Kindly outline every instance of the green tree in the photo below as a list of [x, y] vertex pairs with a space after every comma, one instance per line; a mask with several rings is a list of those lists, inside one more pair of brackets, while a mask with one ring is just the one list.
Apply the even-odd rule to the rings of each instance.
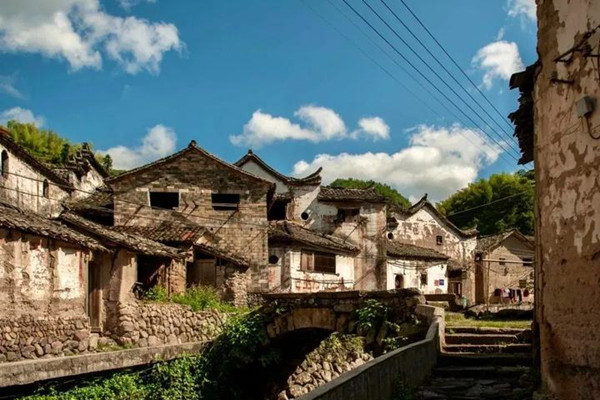
[[367, 181], [353, 178], [348, 178], [346, 179], [337, 179], [331, 183], [331, 186], [344, 188], [357, 189], [365, 189], [371, 187], [380, 195], [384, 196], [387, 200], [387, 204], [390, 206], [399, 206], [403, 208], [407, 208], [411, 206], [411, 202], [395, 189], [388, 185], [370, 180]]
[[457, 192], [437, 205], [438, 209], [459, 227], [464, 229], [477, 226], [481, 234], [493, 234], [509, 229], [516, 228], [525, 234], [533, 234], [534, 206], [534, 182], [533, 171], [522, 170], [513, 174], [503, 173], [491, 175], [488, 179], [482, 179]]
[[107, 154], [103, 157], [102, 161], [102, 165], [106, 171], [111, 171], [112, 169], [113, 162], [111, 156], [108, 154]]

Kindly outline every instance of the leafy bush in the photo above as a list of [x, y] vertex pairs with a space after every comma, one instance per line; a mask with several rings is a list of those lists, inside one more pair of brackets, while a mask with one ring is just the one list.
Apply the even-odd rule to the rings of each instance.
[[221, 300], [215, 288], [208, 286], [198, 286], [189, 288], [184, 292], [175, 294], [170, 297], [167, 290], [164, 286], [158, 285], [145, 292], [141, 298], [146, 301], [165, 302], [170, 302], [190, 306], [194, 311], [209, 310], [215, 310], [223, 312], [237, 312], [243, 311], [228, 303]]
[[377, 300], [373, 299], [368, 299], [363, 307], [357, 310], [356, 309], [357, 325], [359, 331], [368, 331], [372, 329], [377, 329], [381, 326], [383, 322], [387, 320], [388, 308]]
[[157, 285], [144, 292], [142, 296], [143, 300], [159, 302], [168, 302], [169, 298], [167, 289], [163, 286]]

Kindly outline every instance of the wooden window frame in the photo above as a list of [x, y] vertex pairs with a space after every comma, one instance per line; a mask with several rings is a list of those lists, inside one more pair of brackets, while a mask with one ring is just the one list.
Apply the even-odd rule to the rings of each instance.
[[309, 250], [301, 250], [300, 270], [306, 272], [311, 272], [329, 274], [336, 274], [337, 267], [336, 256], [335, 254]]

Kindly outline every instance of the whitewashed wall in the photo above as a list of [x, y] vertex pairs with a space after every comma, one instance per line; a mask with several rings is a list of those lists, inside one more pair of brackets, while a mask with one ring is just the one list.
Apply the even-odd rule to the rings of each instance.
[[[395, 276], [400, 273], [404, 278], [404, 288], [416, 288], [420, 290], [425, 294], [448, 293], [447, 263], [442, 263], [434, 265], [427, 268], [419, 268], [417, 262], [397, 259], [388, 259], [386, 275], [387, 279], [386, 286], [388, 290], [395, 288]], [[421, 277], [422, 273], [427, 273], [427, 285], [421, 285]]]

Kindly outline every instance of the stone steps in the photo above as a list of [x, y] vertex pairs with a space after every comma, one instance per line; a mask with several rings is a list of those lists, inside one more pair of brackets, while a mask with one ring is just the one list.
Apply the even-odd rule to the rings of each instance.
[[447, 344], [443, 346], [443, 351], [446, 353], [465, 353], [474, 354], [487, 353], [485, 354], [494, 353], [527, 353], [531, 352], [531, 344], [522, 344], [517, 344]]
[[438, 359], [438, 366], [453, 366], [457, 367], [478, 366], [528, 366], [532, 365], [532, 355], [528, 353], [522, 353], [486, 354], [471, 354], [460, 353], [456, 354], [441, 354]]
[[519, 343], [519, 340], [517, 336], [513, 334], [483, 334], [461, 333], [456, 334], [446, 334], [445, 336], [446, 344], [480, 344], [484, 345], [493, 344], [512, 344]]
[[511, 328], [502, 328], [482, 327], [460, 326], [453, 326], [451, 327], [446, 327], [444, 331], [448, 334], [460, 333], [471, 334], [508, 334], [517, 335], [526, 332], [531, 332], [531, 329]]
[[436, 368], [436, 377], [447, 378], [451, 377], [458, 378], [463, 378], [467, 376], [470, 378], [495, 378], [502, 377], [508, 379], [517, 379], [524, 374], [530, 372], [531, 368], [526, 366], [451, 366], [441, 367]]
[[532, 389], [523, 388], [518, 382], [511, 382], [495, 379], [476, 379], [466, 378], [462, 379], [450, 378], [434, 378], [426, 388], [421, 388], [417, 393], [422, 400], [481, 400], [486, 399], [519, 400], [532, 399]]

